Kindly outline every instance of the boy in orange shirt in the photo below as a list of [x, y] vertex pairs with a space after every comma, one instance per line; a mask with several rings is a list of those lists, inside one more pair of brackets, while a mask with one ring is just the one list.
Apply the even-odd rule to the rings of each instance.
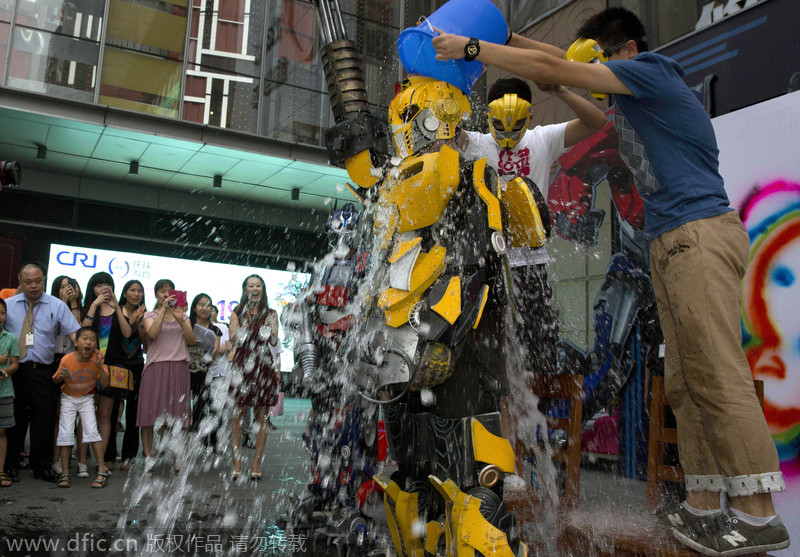
[[75, 441], [75, 422], [76, 414], [80, 415], [83, 429], [83, 442], [90, 443], [98, 464], [98, 473], [95, 481], [91, 483], [91, 488], [104, 488], [110, 475], [104, 463], [101, 438], [97, 426], [93, 394], [97, 383], [104, 387], [109, 384], [109, 376], [102, 364], [101, 358], [97, 350], [97, 333], [88, 325], [76, 331], [75, 351], [64, 356], [59, 365], [59, 369], [53, 376], [53, 383], [62, 383], [61, 405], [57, 445], [60, 449], [60, 455], [63, 473], [58, 477], [58, 487], [70, 488], [70, 477], [67, 473], [71, 448]]

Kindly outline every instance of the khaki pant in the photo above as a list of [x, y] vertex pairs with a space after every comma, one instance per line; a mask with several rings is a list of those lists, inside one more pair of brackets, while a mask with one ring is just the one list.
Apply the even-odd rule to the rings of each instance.
[[[710, 491], [727, 490], [730, 495], [748, 495], [730, 484], [730, 479], [766, 474], [782, 483], [777, 453], [754, 389], [752, 375], [741, 345], [741, 284], [749, 253], [749, 237], [736, 212], [732, 211], [719, 216], [694, 221], [667, 232], [652, 241], [650, 251], [652, 279], [666, 345], [665, 362], [666, 396], [676, 416], [680, 462], [687, 477], [687, 489]], [[752, 489], [752, 481], [750, 492], [780, 491], [779, 486], [761, 485]]]

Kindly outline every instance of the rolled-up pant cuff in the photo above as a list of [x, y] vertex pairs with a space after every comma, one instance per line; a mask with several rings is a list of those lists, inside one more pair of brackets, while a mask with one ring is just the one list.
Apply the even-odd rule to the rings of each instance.
[[785, 491], [786, 488], [782, 472], [778, 471], [768, 473], [744, 475], [729, 478], [725, 478], [726, 490], [730, 497], [739, 497]]
[[716, 492], [727, 491], [726, 481], [724, 477], [720, 475], [685, 475], [685, 485], [687, 492], [697, 491]]

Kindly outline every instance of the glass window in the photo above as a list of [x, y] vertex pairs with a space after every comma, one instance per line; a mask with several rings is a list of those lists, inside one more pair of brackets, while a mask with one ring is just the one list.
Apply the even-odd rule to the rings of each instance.
[[5, 72], [7, 53], [10, 30], [10, 24], [6, 23], [0, 22], [0, 83], [3, 83], [3, 77], [5, 76]]
[[14, 0], [0, 0], [0, 22], [10, 22], [14, 5]]
[[98, 43], [17, 26], [14, 30], [14, 34], [8, 70], [8, 86], [53, 96], [86, 102], [93, 101], [99, 50]]
[[303, 143], [320, 146], [324, 145], [324, 131], [333, 124], [327, 94], [315, 91], [279, 84], [271, 84], [267, 82], [263, 101], [264, 105], [262, 112], [262, 135], [282, 141]]
[[187, 71], [184, 100], [184, 109], [183, 118], [186, 120], [253, 133], [257, 132], [259, 78], [250, 76], [220, 73], [214, 68], [195, 66]]
[[174, 118], [178, 118], [182, 65], [179, 61], [106, 46], [104, 53], [99, 100], [101, 104]]
[[104, 0], [72, 0], [68, 2], [61, 0], [20, 0], [17, 4], [15, 20], [18, 25], [52, 32], [73, 37], [99, 41], [102, 31], [102, 23], [104, 12]]
[[108, 0], [108, 20], [99, 95], [98, 100], [101, 104], [174, 118], [178, 117], [181, 97], [180, 92], [188, 13], [188, 5], [186, 0], [163, 2], [156, 0], [136, 0], [132, 2], [121, 0]]
[[212, 0], [193, 0], [191, 19], [185, 96], [183, 102], [185, 120], [256, 133], [258, 121], [258, 94], [261, 71], [260, 64], [265, 34], [264, 27], [266, 0], [221, 0], [216, 3]]
[[152, 0], [139, 0], [135, 3], [122, 0], [109, 0], [108, 9], [108, 21], [106, 33], [106, 44], [115, 47], [178, 60], [182, 60], [187, 26], [187, 7], [178, 0], [173, 3], [159, 2]]
[[316, 16], [311, 5], [297, 0], [280, 0], [271, 4], [271, 13], [268, 21], [264, 77], [266, 82], [265, 87], [271, 88], [280, 83], [284, 83], [324, 92], [323, 72], [316, 43]]

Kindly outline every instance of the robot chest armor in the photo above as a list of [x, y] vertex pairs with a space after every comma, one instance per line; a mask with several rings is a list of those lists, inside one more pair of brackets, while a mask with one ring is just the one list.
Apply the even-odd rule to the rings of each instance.
[[378, 201], [384, 217], [376, 222], [376, 233], [390, 230], [402, 233], [421, 229], [435, 224], [440, 220], [446, 208], [459, 186], [460, 176], [459, 152], [445, 146], [440, 151], [423, 155], [411, 157], [405, 160], [394, 175], [387, 180]]

